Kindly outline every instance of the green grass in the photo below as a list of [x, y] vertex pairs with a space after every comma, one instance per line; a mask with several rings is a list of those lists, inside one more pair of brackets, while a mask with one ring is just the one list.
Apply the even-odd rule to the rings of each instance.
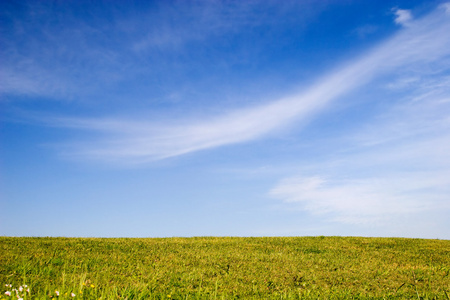
[[[449, 299], [450, 289], [450, 240], [401, 239], [397, 238], [317, 237], [287, 237], [245, 238], [217, 237], [146, 239], [30, 238], [0, 237], [0, 299], [13, 299], [3, 293], [27, 284], [30, 293], [22, 292], [24, 299], [47, 299], [51, 298], [69, 299], [72, 292], [76, 294], [74, 299], [284, 299]], [[56, 297], [55, 291], [61, 295]]]

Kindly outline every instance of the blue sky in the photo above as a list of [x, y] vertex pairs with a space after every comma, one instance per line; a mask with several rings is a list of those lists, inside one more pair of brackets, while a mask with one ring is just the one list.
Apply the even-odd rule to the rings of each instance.
[[360, 236], [389, 236], [450, 239], [450, 40], [450, 2], [440, 1], [329, 1], [95, 1], [1, 1], [0, 6], [0, 199], [3, 212], [0, 221], [0, 236], [91, 236], [114, 237], [349, 235]]

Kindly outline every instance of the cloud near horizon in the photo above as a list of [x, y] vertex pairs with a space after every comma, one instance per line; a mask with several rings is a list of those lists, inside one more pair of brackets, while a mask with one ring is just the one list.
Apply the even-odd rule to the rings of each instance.
[[214, 117], [209, 117], [202, 120], [192, 119], [187, 116], [181, 120], [156, 123], [148, 120], [131, 120], [116, 118], [95, 119], [83, 118], [59, 118], [49, 122], [54, 126], [67, 127], [82, 129], [96, 134], [96, 139], [73, 141], [60, 147], [64, 155], [79, 158], [128, 164], [140, 164], [221, 146], [254, 140], [271, 134], [298, 122], [306, 121], [344, 95], [355, 90], [382, 75], [393, 75], [426, 65], [430, 68], [439, 68], [438, 63], [450, 56], [450, 17], [442, 6], [421, 19], [412, 20], [403, 16], [402, 22], [408, 21], [409, 26], [401, 30], [393, 37], [354, 60], [342, 64], [333, 71], [319, 79], [310, 87], [299, 93], [257, 106], [240, 109]]
[[[410, 142], [400, 147], [396, 147], [389, 143], [382, 147], [368, 148], [357, 156], [342, 154], [338, 157], [315, 165], [303, 166], [298, 166], [298, 175], [281, 179], [269, 192], [270, 197], [281, 200], [288, 209], [302, 210], [334, 222], [384, 227], [392, 226], [397, 223], [400, 217], [404, 218], [429, 213], [433, 214], [450, 209], [448, 198], [450, 190], [449, 154], [450, 148], [447, 144], [450, 135], [444, 134], [438, 138], [426, 139], [419, 142]], [[421, 222], [434, 220], [427, 220], [422, 217]]]

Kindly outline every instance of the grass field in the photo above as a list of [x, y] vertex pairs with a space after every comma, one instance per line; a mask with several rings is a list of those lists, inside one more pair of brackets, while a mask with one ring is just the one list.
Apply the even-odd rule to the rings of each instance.
[[401, 239], [397, 238], [317, 237], [289, 237], [245, 238], [217, 237], [145, 239], [32, 238], [0, 237], [0, 299], [17, 299], [17, 294], [24, 299], [235, 299], [409, 299], [449, 299], [450, 289], [450, 240]]

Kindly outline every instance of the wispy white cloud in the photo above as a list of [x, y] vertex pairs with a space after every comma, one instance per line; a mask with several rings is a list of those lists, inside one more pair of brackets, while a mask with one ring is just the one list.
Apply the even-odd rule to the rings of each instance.
[[[386, 229], [398, 223], [401, 217], [404, 226], [409, 223], [414, 226], [423, 222], [433, 221], [433, 216], [450, 210], [448, 198], [450, 191], [450, 167], [449, 124], [441, 136], [434, 131], [429, 132], [432, 136], [415, 139], [397, 139], [385, 141], [383, 145], [370, 146], [353, 145], [353, 149], [347, 153], [342, 153], [322, 162], [307, 163], [298, 166], [297, 174], [280, 180], [269, 192], [270, 197], [281, 200], [287, 209], [304, 211], [333, 222], [374, 226]], [[379, 134], [390, 134], [383, 128]], [[448, 224], [441, 224], [441, 227], [448, 227]], [[335, 146], [330, 142], [330, 148]]]
[[98, 160], [116, 161], [124, 163], [142, 163], [220, 146], [253, 140], [277, 131], [296, 122], [307, 120], [338, 98], [353, 90], [362, 86], [382, 74], [394, 74], [399, 70], [419, 69], [424, 67], [437, 66], [439, 61], [450, 55], [450, 18], [441, 7], [422, 19], [411, 21], [409, 26], [381, 45], [354, 61], [346, 64], [318, 80], [314, 85], [302, 92], [260, 106], [237, 110], [220, 116], [192, 120], [188, 118], [174, 122], [167, 121], [159, 124], [147, 120], [105, 119], [101, 120], [87, 119], [71, 119], [54, 125], [67, 126], [70, 122], [74, 122], [71, 127], [89, 130], [99, 135], [95, 140], [75, 141], [70, 144], [71, 153], [67, 152], [68, 147], [64, 147], [65, 154], [72, 155]]
[[413, 17], [410, 10], [395, 8], [393, 11], [396, 17], [395, 18], [395, 23], [402, 26], [408, 26], [411, 22], [413, 19]]
[[[445, 144], [449, 137], [448, 135], [443, 139], [428, 141], [427, 145], [411, 144], [401, 150], [407, 150], [410, 146], [423, 148], [415, 149], [415, 160], [407, 159], [402, 159], [402, 153], [394, 148], [385, 148], [377, 154], [373, 153], [367, 153], [359, 157], [340, 157], [340, 161], [329, 161], [321, 166], [316, 165], [314, 169], [319, 173], [321, 169], [330, 171], [319, 175], [302, 175], [290, 177], [281, 180], [269, 191], [271, 196], [284, 202], [289, 209], [301, 210], [320, 216], [324, 219], [340, 223], [359, 224], [382, 227], [389, 227], [396, 223], [399, 217], [414, 217], [414, 223], [425, 222], [424, 218], [416, 217], [425, 214], [434, 214], [450, 210], [448, 195], [450, 191], [450, 177], [449, 166], [444, 162], [445, 166], [436, 166], [436, 161], [427, 157], [428, 147], [434, 147]], [[448, 155], [441, 152], [450, 150], [446, 149], [441, 151], [429, 151], [440, 158], [433, 159], [442, 162], [444, 158], [448, 160]], [[406, 162], [412, 163], [407, 167], [401, 164]], [[334, 168], [340, 168], [338, 174]], [[391, 156], [383, 159], [383, 155]], [[406, 153], [407, 157], [413, 153]]]
[[344, 223], [377, 225], [390, 223], [401, 215], [412, 215], [419, 212], [423, 213], [428, 210], [436, 210], [437, 203], [440, 209], [449, 208], [442, 200], [441, 195], [433, 195], [433, 191], [437, 193], [448, 192], [449, 181], [445, 178], [435, 178], [423, 181], [425, 177], [436, 174], [419, 174], [403, 173], [401, 178], [381, 177], [371, 177], [360, 179], [353, 179], [324, 178], [319, 176], [311, 177], [301, 177], [284, 179], [270, 191], [271, 196], [281, 199], [288, 203], [299, 204], [301, 209], [317, 215], [321, 215], [330, 220]]

